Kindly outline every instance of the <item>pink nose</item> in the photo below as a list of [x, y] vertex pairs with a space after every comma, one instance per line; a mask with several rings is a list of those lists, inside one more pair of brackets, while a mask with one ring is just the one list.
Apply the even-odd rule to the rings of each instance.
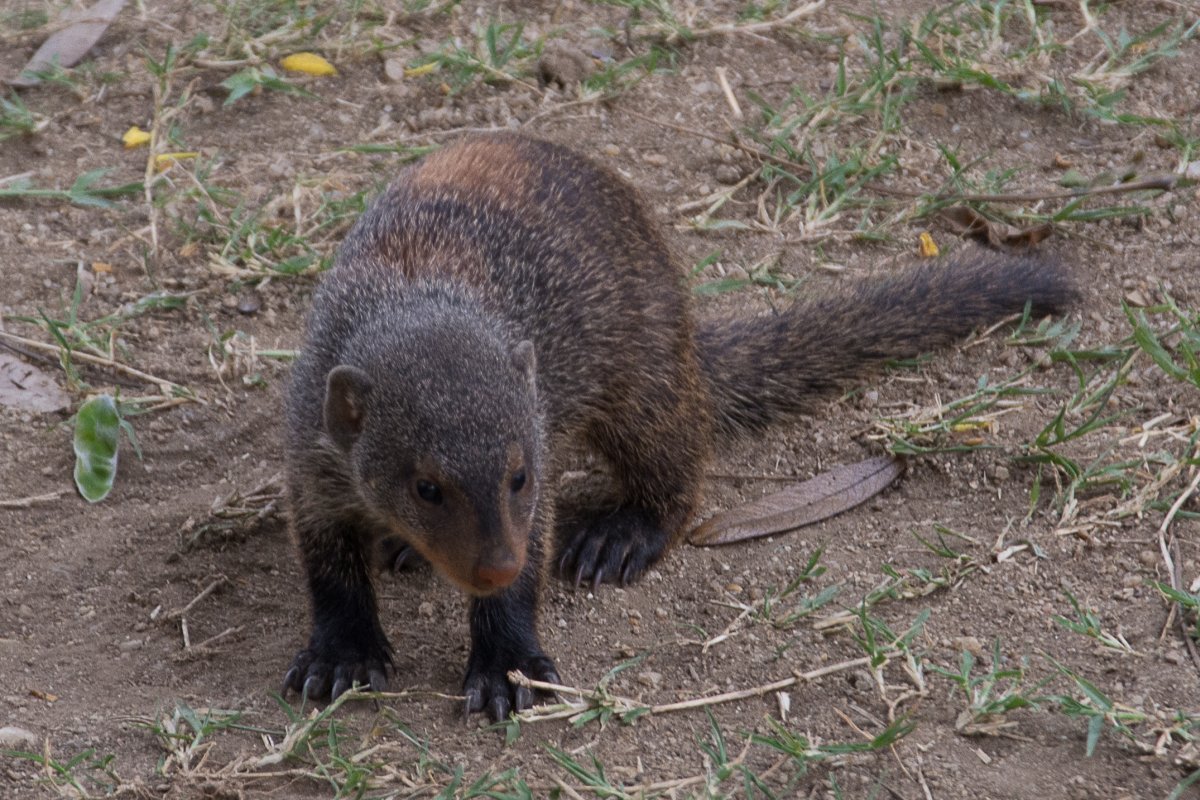
[[491, 589], [498, 589], [506, 587], [514, 582], [520, 573], [520, 566], [515, 558], [511, 556], [496, 563], [480, 563], [475, 567], [474, 576], [476, 584], [482, 588]]

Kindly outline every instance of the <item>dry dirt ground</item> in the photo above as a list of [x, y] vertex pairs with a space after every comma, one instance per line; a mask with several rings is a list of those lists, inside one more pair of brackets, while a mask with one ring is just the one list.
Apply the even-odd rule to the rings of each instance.
[[[1197, 386], [1167, 374], [1133, 343], [1123, 305], [1152, 307], [1170, 297], [1195, 320], [1200, 222], [1192, 186], [1094, 196], [1078, 207], [1136, 212], [1059, 220], [1041, 248], [1075, 265], [1086, 291], [1072, 343], [1010, 342], [1011, 325], [868, 381], [800, 423], [721, 454], [705, 503], [706, 514], [907, 440], [940, 451], [912, 458], [899, 484], [859, 508], [815, 526], [722, 549], [679, 548], [637, 587], [580, 590], [549, 580], [540, 631], [567, 684], [591, 691], [612, 668], [641, 657], [606, 683], [608, 693], [652, 706], [758, 687], [827, 666], [829, 675], [726, 703], [574, 725], [560, 719], [522, 722], [516, 739], [460, 715], [456, 693], [468, 643], [462, 596], [429, 572], [380, 579], [384, 625], [396, 646], [396, 698], [348, 703], [292, 749], [282, 743], [294, 723], [274, 696], [287, 663], [307, 638], [307, 599], [271, 479], [281, 470], [281, 398], [313, 285], [363, 198], [421, 149], [477, 128], [518, 127], [608, 162], [643, 190], [695, 276], [701, 308], [761, 310], [795, 292], [834, 290], [850, 276], [881, 274], [914, 255], [923, 230], [946, 250], [971, 247], [916, 194], [938, 190], [1032, 195], [976, 205], [1030, 228], [1068, 204], [1052, 197], [1069, 172], [1104, 185], [1183, 171], [1196, 157], [1200, 52], [1189, 40], [1158, 58], [1164, 36], [1195, 21], [1184, 2], [962, 4], [833, 2], [787, 24], [751, 29], [801, 4], [677, 3], [345, 3], [144, 0], [128, 6], [81, 67], [18, 95], [31, 129], [0, 142], [0, 187], [66, 188], [90, 169], [108, 169], [97, 185], [153, 184], [99, 208], [25, 193], [0, 199], [0, 308], [5, 332], [53, 345], [39, 314], [66, 321], [77, 285], [84, 288], [73, 333], [88, 332], [121, 363], [187, 388], [188, 402], [162, 404], [159, 387], [124, 371], [76, 362], [77, 384], [46, 351], [19, 344], [24, 359], [56, 376], [78, 405], [90, 392], [116, 391], [132, 405], [141, 459], [126, 442], [112, 495], [90, 505], [74, 491], [71, 417], [0, 408], [0, 722], [33, 734], [1, 745], [0, 796], [245, 797], [419, 796], [989, 798], [1197, 798], [1200, 671], [1184, 641], [1195, 612], [1171, 607], [1149, 581], [1171, 582], [1160, 535], [1185, 591], [1200, 574], [1200, 504], [1195, 497]], [[1018, 381], [1050, 393], [1010, 395], [949, 430], [915, 433], [944, 404], [1015, 376], [1056, 349], [1073, 352], [1093, 391], [1112, 378], [1113, 393], [1064, 417], [1068, 431], [1101, 408], [1100, 425], [1067, 443], [1038, 450], [1034, 439], [1080, 387], [1062, 358]], [[62, 2], [10, 0], [0, 7], [0, 76], [13, 76], [48, 32]], [[224, 80], [298, 49], [319, 51], [338, 67], [336, 77], [286, 76], [313, 96], [266, 86], [228, 105]], [[765, 151], [775, 136], [828, 177], [811, 187], [731, 142]], [[156, 173], [145, 149], [123, 149], [120, 136], [133, 124], [155, 132], [154, 152], [194, 152]], [[901, 68], [871, 89], [873, 35]], [[1050, 452], [1093, 470], [1081, 478], [1018, 458]], [[915, 42], [977, 68], [953, 75], [919, 59]], [[1105, 72], [1105, 40], [1121, 49], [1121, 34], [1151, 34]], [[187, 297], [179, 308], [129, 312], [154, 291]], [[1181, 364], [1180, 332], [1166, 337], [1169, 315], [1150, 307], [1147, 317]], [[1075, 78], [1089, 68], [1097, 86], [1125, 92], [1101, 104]], [[1029, 54], [1029, 13], [1056, 46]], [[855, 96], [805, 116], [841, 90], [840, 52]], [[780, 600], [818, 548], [823, 569]], [[1059, 86], [1062, 100], [1023, 100], [1018, 89]], [[419, 68], [430, 53], [466, 53], [490, 62], [445, 58], [437, 70]], [[960, 671], [964, 653], [974, 654], [967, 690], [937, 670]], [[586, 70], [610, 69], [611, 82], [575, 86]], [[539, 86], [536, 48], [556, 51]], [[935, 8], [949, 9], [936, 31], [918, 24]], [[717, 72], [722, 68], [743, 115], [736, 117]], [[663, 8], [698, 35], [680, 39]], [[871, 651], [881, 660], [843, 668]], [[518, 23], [518, 49], [502, 52]], [[499, 53], [486, 52], [491, 22]]]

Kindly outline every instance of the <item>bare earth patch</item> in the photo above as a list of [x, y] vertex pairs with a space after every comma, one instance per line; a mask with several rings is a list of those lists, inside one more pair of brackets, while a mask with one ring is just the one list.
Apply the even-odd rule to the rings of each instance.
[[[0, 406], [0, 722], [0, 797], [629, 797], [1200, 798], [1200, 660], [1195, 653], [1200, 566], [1200, 293], [1197, 289], [1200, 65], [1194, 14], [1182, 3], [713, 2], [357, 2], [148, 0], [127, 6], [80, 67], [44, 73], [41, 85], [0, 95], [0, 357], [38, 367], [69, 393], [70, 412]], [[586, 591], [549, 579], [540, 631], [567, 684], [562, 702], [495, 729], [461, 718], [458, 691], [468, 643], [463, 597], [428, 571], [380, 578], [382, 618], [397, 651], [394, 694], [319, 710], [275, 697], [286, 666], [308, 633], [307, 598], [279, 501], [282, 392], [314, 283], [364, 202], [404, 163], [466, 131], [514, 127], [573, 147], [614, 167], [644, 191], [694, 277], [701, 311], [755, 310], [917, 257], [921, 232], [944, 250], [973, 247], [943, 207], [981, 211], [995, 241], [1033, 242], [1076, 268], [1087, 302], [1065, 321], [1018, 320], [865, 383], [798, 424], [724, 453], [710, 480], [706, 514], [731, 507], [832, 467], [892, 451], [910, 457], [901, 482], [863, 506], [808, 528], [719, 549], [681, 547], [637, 586]], [[124, 441], [112, 494], [90, 505], [74, 491], [71, 413], [98, 392], [117, 393], [141, 451]], [[0, 7], [0, 77], [15, 77], [66, 4], [57, 0]], [[338, 71], [326, 78], [284, 71], [279, 59], [301, 50], [321, 53]], [[121, 137], [134, 125], [152, 134], [149, 146], [126, 150]], [[581, 453], [572, 482], [603, 467]]]

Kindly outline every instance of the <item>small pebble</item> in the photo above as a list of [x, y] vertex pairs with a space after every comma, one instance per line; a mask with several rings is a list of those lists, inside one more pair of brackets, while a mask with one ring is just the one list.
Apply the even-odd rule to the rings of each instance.
[[238, 297], [237, 310], [244, 315], [250, 315], [259, 311], [261, 307], [261, 297], [256, 291], [248, 291], [243, 293]]
[[662, 680], [662, 674], [654, 671], [646, 671], [638, 674], [637, 681], [644, 686], [655, 689], [660, 687]]
[[35, 734], [28, 730], [14, 726], [7, 726], [0, 729], [0, 748], [17, 750], [16, 749], [28, 750], [37, 746], [38, 740]]
[[715, 173], [716, 180], [720, 183], [726, 185], [732, 185], [737, 183], [742, 179], [741, 171], [735, 166], [731, 164], [721, 164], [716, 168]]
[[983, 650], [981, 642], [977, 637], [971, 636], [965, 636], [963, 637], [958, 637], [953, 640], [953, 644], [956, 649], [960, 651], [966, 651], [977, 657], [981, 655]]
[[401, 82], [404, 78], [405, 65], [403, 60], [398, 58], [389, 58], [384, 63], [384, 72], [385, 76], [389, 81], [396, 82]]

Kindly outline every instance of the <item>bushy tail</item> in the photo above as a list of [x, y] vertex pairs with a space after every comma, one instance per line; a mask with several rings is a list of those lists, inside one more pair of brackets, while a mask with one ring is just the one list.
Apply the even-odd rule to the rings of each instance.
[[912, 357], [960, 339], [977, 327], [1022, 311], [1029, 301], [1036, 316], [1062, 311], [1077, 297], [1077, 289], [1068, 271], [1056, 262], [1034, 255], [1002, 255], [978, 251], [964, 255], [924, 262], [893, 275], [864, 280], [836, 294], [797, 301], [787, 310], [748, 318], [714, 319], [702, 322], [698, 336], [702, 368], [713, 403], [717, 427], [725, 436], [754, 431], [812, 408], [813, 396], [833, 391], [886, 360]]

